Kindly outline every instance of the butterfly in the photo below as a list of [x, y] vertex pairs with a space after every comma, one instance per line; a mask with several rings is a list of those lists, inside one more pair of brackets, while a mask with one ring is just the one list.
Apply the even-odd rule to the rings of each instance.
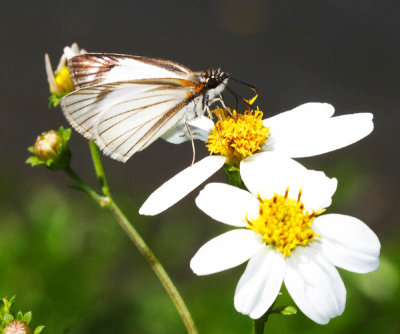
[[185, 66], [168, 60], [140, 56], [100, 53], [88, 53], [75, 56], [68, 60], [68, 65], [70, 76], [76, 90], [62, 98], [61, 105], [64, 115], [74, 129], [88, 139], [95, 142], [104, 153], [117, 160], [125, 162], [135, 153], [144, 149], [176, 125], [185, 124], [193, 143], [193, 136], [188, 125], [189, 121], [207, 112], [211, 118], [210, 106], [219, 101], [226, 110], [221, 94], [227, 85], [230, 75], [219, 68], [204, 71], [194, 72]]

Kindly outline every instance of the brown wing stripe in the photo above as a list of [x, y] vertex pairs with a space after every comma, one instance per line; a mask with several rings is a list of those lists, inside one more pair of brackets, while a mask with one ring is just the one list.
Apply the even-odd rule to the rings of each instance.
[[[186, 100], [180, 103], [173, 108], [169, 110], [166, 114], [165, 113], [161, 119], [155, 124], [152, 127], [147, 133], [151, 133], [153, 129], [154, 130], [160, 127], [169, 119], [190, 102], [191, 98]], [[135, 147], [145, 136], [144, 134], [134, 145], [132, 145], [130, 149], [123, 154], [123, 156], [128, 156], [129, 154]], [[142, 146], [143, 146], [154, 137], [157, 133], [156, 131], [153, 131], [153, 135], [152, 135], [144, 142]]]
[[[102, 121], [103, 122], [119, 116], [128, 113], [138, 110], [143, 110], [160, 104], [173, 101], [175, 99], [170, 99], [172, 100], [162, 101], [158, 102], [153, 104], [144, 106], [144, 107], [128, 110], [124, 112], [117, 115], [114, 115]], [[124, 121], [134, 115], [128, 115], [128, 116], [119, 122], [115, 123], [106, 129], [102, 131], [99, 135], [102, 135], [109, 130], [119, 123]]]

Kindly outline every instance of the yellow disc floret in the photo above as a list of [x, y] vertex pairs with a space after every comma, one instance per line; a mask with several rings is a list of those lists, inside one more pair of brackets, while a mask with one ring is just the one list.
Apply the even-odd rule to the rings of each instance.
[[210, 133], [206, 145], [211, 153], [226, 156], [228, 164], [236, 165], [245, 158], [260, 150], [267, 140], [269, 129], [263, 125], [262, 120], [263, 113], [257, 107], [257, 110], [246, 110], [244, 114], [238, 114], [234, 109], [231, 114], [223, 109], [217, 109], [212, 111], [219, 119], [214, 128]]
[[311, 228], [314, 217], [325, 210], [309, 213], [304, 209], [304, 205], [301, 200], [301, 189], [297, 200], [288, 198], [289, 189], [287, 188], [285, 196], [276, 194], [270, 199], [263, 199], [258, 195], [259, 205], [259, 217], [252, 219], [246, 219], [248, 224], [247, 228], [259, 233], [267, 244], [273, 246], [282, 253], [284, 257], [290, 256], [292, 250], [300, 245], [304, 246], [313, 241], [317, 237], [321, 237], [315, 234]]
[[[66, 94], [71, 92], [75, 89], [70, 77], [69, 71], [67, 66], [65, 64], [61, 69], [61, 70], [55, 73], [54, 78], [59, 93], [64, 93]], [[51, 92], [56, 94], [58, 93], [53, 90], [51, 86], [50, 88]]]

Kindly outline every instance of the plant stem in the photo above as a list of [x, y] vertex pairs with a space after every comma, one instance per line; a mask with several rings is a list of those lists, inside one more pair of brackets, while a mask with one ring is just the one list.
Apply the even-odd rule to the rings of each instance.
[[264, 331], [265, 325], [268, 320], [268, 318], [272, 311], [275, 304], [276, 300], [275, 300], [268, 310], [267, 310], [265, 314], [258, 319], [254, 319], [253, 323], [252, 334], [264, 334]]
[[240, 169], [234, 166], [229, 165], [225, 164], [223, 167], [224, 171], [225, 171], [227, 180], [227, 184], [232, 185], [244, 190], [248, 190], [247, 189], [244, 183], [241, 178], [240, 171]]
[[[89, 142], [90, 149], [97, 178], [99, 182], [105, 197], [99, 195], [91, 188], [82, 181], [70, 168], [66, 172], [79, 184], [78, 188], [83, 190], [101, 206], [110, 210], [122, 228], [145, 258], [164, 287], [174, 304], [184, 323], [189, 334], [197, 334], [198, 332], [190, 313], [177, 289], [165, 270], [154, 254], [133, 226], [121, 210], [113, 200], [111, 194], [105, 174], [98, 148], [93, 142]], [[106, 205], [101, 204], [104, 198], [108, 200]]]
[[111, 195], [107, 180], [105, 174], [101, 159], [100, 153], [95, 143], [91, 141], [89, 141], [89, 145], [94, 166], [97, 178], [102, 190], [103, 194], [111, 199]]
[[133, 226], [115, 203], [114, 201], [111, 201], [109, 208], [116, 218], [120, 225], [138, 249], [148, 262], [153, 270], [175, 305], [189, 333], [193, 334], [198, 333], [190, 313], [177, 289], [161, 264]]
[[89, 186], [74, 172], [70, 166], [64, 168], [64, 170], [77, 184], [76, 188], [84, 192], [98, 204], [102, 207], [104, 207], [108, 205], [110, 201], [109, 197], [105, 197], [100, 195]]

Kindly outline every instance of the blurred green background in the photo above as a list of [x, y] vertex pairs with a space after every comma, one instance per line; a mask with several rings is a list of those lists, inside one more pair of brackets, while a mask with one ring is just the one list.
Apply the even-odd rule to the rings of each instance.
[[[364, 140], [347, 148], [318, 157], [300, 160], [309, 168], [324, 170], [329, 176], [339, 178], [339, 187], [329, 212], [348, 214], [363, 219], [378, 235], [382, 244], [381, 266], [375, 273], [360, 275], [341, 271], [347, 290], [347, 302], [344, 314], [323, 327], [300, 315], [288, 317], [270, 316], [266, 333], [399, 333], [400, 262], [399, 211], [399, 73], [400, 45], [397, 34], [400, 30], [398, 1], [357, 0], [353, 1], [220, 0], [216, 1], [99, 1], [37, 2], [3, 0], [0, 5], [0, 112], [3, 117], [0, 127], [1, 158], [0, 165], [0, 297], [17, 295], [16, 308], [34, 311], [33, 325], [43, 324], [47, 326], [44, 333], [185, 333], [184, 328], [176, 311], [150, 269], [110, 214], [98, 208], [85, 195], [67, 187], [71, 184], [67, 176], [40, 168], [31, 168], [23, 163], [29, 154], [26, 150], [41, 132], [67, 124], [60, 110], [47, 110], [48, 87], [44, 70], [43, 54], [48, 51], [55, 67], [65, 45], [76, 42], [89, 51], [126, 53], [165, 58], [180, 62], [196, 70], [219, 66], [241, 80], [254, 84], [260, 91], [259, 106], [269, 116], [309, 101], [332, 103], [339, 114], [367, 111], [374, 113], [375, 131]], [[199, 189], [168, 211], [155, 217], [139, 217], [138, 209], [150, 193], [171, 176], [191, 163], [191, 145], [170, 145], [160, 140], [124, 164], [103, 158], [114, 197], [172, 276], [192, 312], [200, 333], [250, 333], [251, 320], [235, 311], [232, 303], [235, 288], [245, 265], [219, 274], [199, 278], [190, 271], [189, 261], [200, 246], [229, 228], [208, 219], [193, 203]], [[83, 178], [96, 187], [87, 142], [74, 132], [70, 144], [73, 154], [73, 166]], [[198, 159], [208, 153], [197, 142]], [[284, 293], [277, 304], [289, 303], [290, 299]], [[225, 180], [221, 172], [211, 180]]]

